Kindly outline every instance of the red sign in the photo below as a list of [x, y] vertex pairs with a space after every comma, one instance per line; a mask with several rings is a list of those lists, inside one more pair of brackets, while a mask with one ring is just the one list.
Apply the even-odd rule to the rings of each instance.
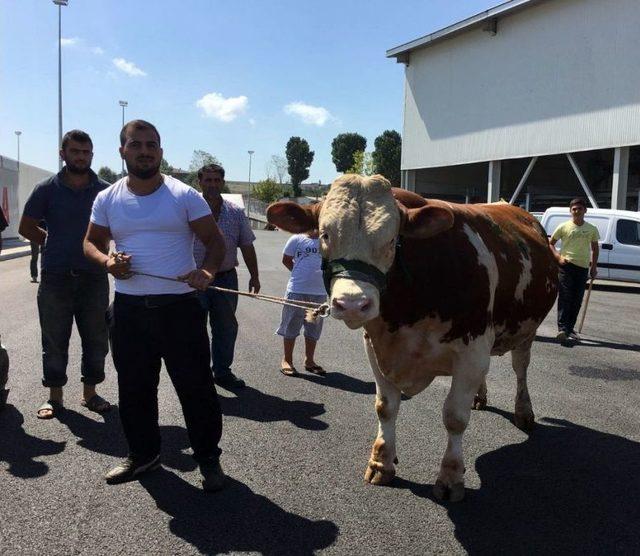
[[7, 223], [10, 223], [10, 215], [8, 195], [8, 189], [5, 185], [5, 187], [3, 187], [2, 202], [2, 207], [1, 207], [5, 216]]

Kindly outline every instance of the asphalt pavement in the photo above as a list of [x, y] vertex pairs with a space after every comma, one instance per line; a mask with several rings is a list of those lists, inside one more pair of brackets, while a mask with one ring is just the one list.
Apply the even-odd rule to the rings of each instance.
[[[488, 379], [489, 409], [474, 413], [465, 435], [466, 497], [460, 504], [437, 503], [431, 490], [447, 440], [440, 415], [449, 380], [437, 379], [424, 393], [402, 403], [398, 423], [398, 475], [390, 488], [363, 484], [363, 475], [377, 427], [374, 405], [374, 381], [362, 348], [361, 332], [348, 330], [343, 324], [328, 318], [316, 357], [329, 373], [323, 378], [308, 374], [293, 379], [278, 373], [282, 343], [274, 333], [281, 315], [278, 305], [241, 298], [238, 313], [240, 328], [234, 371], [248, 382], [248, 388], [234, 393], [219, 388], [224, 415], [222, 464], [230, 479], [226, 490], [216, 494], [204, 493], [190, 451], [178, 400], [165, 372], [159, 390], [163, 468], [136, 482], [108, 487], [102, 474], [127, 454], [116, 410], [102, 417], [80, 407], [79, 342], [74, 330], [65, 398], [66, 413], [60, 420], [38, 421], [34, 412], [47, 395], [41, 384], [40, 343], [36, 304], [37, 285], [30, 284], [27, 257], [0, 262], [0, 332], [11, 357], [9, 406], [0, 416], [0, 554], [332, 554], [530, 554], [639, 553], [640, 470], [640, 294], [638, 289], [599, 289], [593, 291], [584, 330], [585, 342], [572, 348], [560, 347], [554, 339], [554, 310], [540, 328], [529, 372], [529, 385], [538, 427], [527, 435], [511, 424], [516, 380], [508, 356], [494, 359]], [[288, 274], [280, 261], [286, 233], [258, 231], [257, 248], [264, 294], [282, 295]], [[108, 356], [107, 379], [98, 392], [117, 404], [116, 373]], [[297, 367], [302, 369], [302, 345], [296, 345]], [[241, 266], [241, 286], [247, 288], [248, 274]]]

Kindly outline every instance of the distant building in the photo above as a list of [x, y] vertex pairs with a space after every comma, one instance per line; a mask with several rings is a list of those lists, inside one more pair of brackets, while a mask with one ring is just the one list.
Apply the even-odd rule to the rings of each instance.
[[0, 156], [0, 205], [10, 226], [1, 234], [7, 238], [18, 237], [18, 231], [19, 221], [26, 202], [35, 184], [53, 175], [53, 172], [26, 164], [7, 157]]
[[640, 2], [636, 0], [512, 0], [477, 15], [388, 51], [386, 55], [406, 65], [402, 165], [402, 186], [428, 196], [463, 202], [509, 200], [518, 192], [514, 202], [538, 211], [581, 194], [602, 208], [638, 209], [640, 190], [640, 73], [637, 59], [640, 42]]

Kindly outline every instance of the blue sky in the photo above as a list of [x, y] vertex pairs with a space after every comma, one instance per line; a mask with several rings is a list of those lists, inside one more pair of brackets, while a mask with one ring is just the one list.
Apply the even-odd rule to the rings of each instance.
[[[263, 179], [272, 154], [283, 156], [287, 140], [294, 135], [306, 138], [315, 154], [308, 181], [330, 182], [336, 175], [330, 152], [332, 139], [341, 132], [358, 132], [366, 137], [371, 151], [375, 137], [387, 128], [402, 131], [403, 66], [384, 56], [386, 50], [424, 35], [498, 4], [499, 0], [406, 0], [386, 1], [212, 0], [72, 0], [63, 9], [63, 129], [79, 128], [88, 131], [94, 140], [94, 170], [105, 164], [119, 171], [118, 138], [121, 122], [120, 98], [129, 101], [125, 119], [141, 118], [154, 122], [160, 131], [166, 158], [172, 166], [187, 168], [194, 148], [215, 154], [227, 169], [227, 180], [247, 180], [249, 149], [254, 150], [252, 180]], [[51, 170], [57, 170], [57, 8], [50, 0], [0, 0], [0, 154], [16, 158], [16, 130], [21, 130], [21, 161]]]

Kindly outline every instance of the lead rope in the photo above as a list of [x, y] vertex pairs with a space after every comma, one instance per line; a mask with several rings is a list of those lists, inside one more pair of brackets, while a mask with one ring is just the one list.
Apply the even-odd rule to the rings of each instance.
[[[325, 318], [329, 316], [330, 312], [330, 308], [327, 303], [319, 304], [319, 303], [297, 300], [292, 301], [285, 298], [256, 293], [244, 292], [216, 286], [209, 286], [208, 289], [212, 289], [217, 291], [239, 295], [278, 304], [291, 306], [299, 308], [305, 309], [305, 319], [308, 322], [316, 322], [318, 318]], [[131, 271], [130, 275], [135, 275], [146, 276], [174, 282], [184, 283], [184, 281], [169, 277], [136, 271]]]

